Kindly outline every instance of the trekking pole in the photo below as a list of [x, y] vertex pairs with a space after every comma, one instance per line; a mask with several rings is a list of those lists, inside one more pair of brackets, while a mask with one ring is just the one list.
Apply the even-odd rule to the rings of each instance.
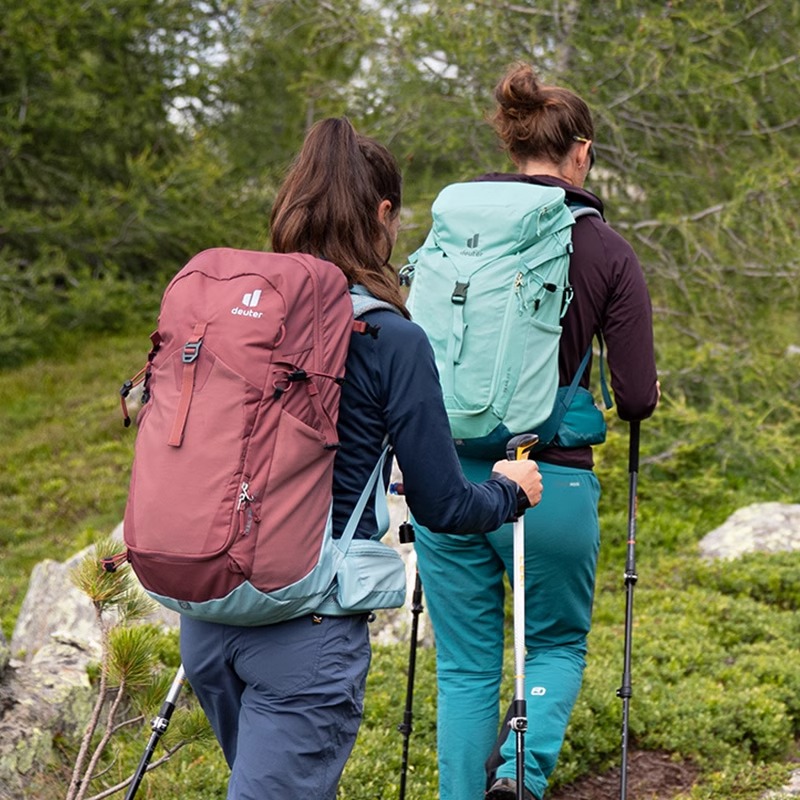
[[620, 799], [627, 800], [628, 741], [629, 735], [629, 706], [632, 695], [631, 674], [632, 635], [633, 629], [633, 603], [634, 587], [638, 579], [635, 562], [636, 526], [639, 453], [639, 441], [640, 425], [639, 421], [631, 421], [630, 426], [629, 455], [629, 491], [627, 552], [624, 579], [626, 590], [625, 632], [624, 643], [624, 662], [621, 687], [617, 690], [617, 696], [621, 698], [623, 703], [621, 748]]
[[[515, 693], [509, 725], [516, 735], [516, 800], [524, 800], [525, 786], [524, 782], [525, 770], [524, 736], [527, 729], [527, 716], [525, 688], [525, 536], [524, 514], [513, 523], [513, 562], [514, 566], [513, 585], [515, 682]], [[511, 438], [506, 447], [507, 460], [520, 460], [526, 457], [527, 453], [538, 441], [538, 436], [534, 434], [522, 434]]]
[[412, 598], [412, 621], [406, 699], [403, 721], [397, 728], [404, 735], [399, 796], [400, 800], [405, 800], [409, 754], [410, 736], [412, 732], [413, 712], [413, 695], [415, 674], [419, 616], [423, 609], [422, 600], [422, 586], [419, 572], [416, 570], [415, 583]]
[[[403, 736], [403, 744], [399, 793], [399, 800], [405, 800], [409, 759], [410, 738], [413, 728], [413, 698], [416, 664], [416, 653], [418, 641], [418, 633], [419, 617], [423, 610], [422, 597], [422, 585], [418, 568], [415, 572], [415, 583], [412, 595], [412, 622], [410, 636], [410, 645], [405, 707], [402, 723], [398, 724], [397, 729]], [[414, 529], [412, 524], [407, 520], [399, 526], [399, 539], [402, 544], [409, 544], [415, 541]], [[398, 495], [403, 494], [402, 484], [392, 484], [390, 491]]]
[[151, 722], [152, 733], [144, 753], [134, 774], [124, 800], [132, 800], [137, 791], [143, 777], [146, 772], [157, 743], [168, 727], [171, 717], [176, 705], [178, 696], [185, 680], [185, 673], [182, 665], [180, 665], [166, 697], [157, 715]]

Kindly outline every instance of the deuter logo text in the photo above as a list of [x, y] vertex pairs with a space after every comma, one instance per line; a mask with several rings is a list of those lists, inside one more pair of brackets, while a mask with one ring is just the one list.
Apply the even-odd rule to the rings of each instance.
[[242, 304], [245, 308], [237, 306], [231, 309], [231, 314], [239, 316], [244, 316], [254, 318], [261, 318], [264, 313], [253, 310], [259, 304], [262, 294], [262, 289], [257, 289], [253, 291], [245, 293], [242, 298]]

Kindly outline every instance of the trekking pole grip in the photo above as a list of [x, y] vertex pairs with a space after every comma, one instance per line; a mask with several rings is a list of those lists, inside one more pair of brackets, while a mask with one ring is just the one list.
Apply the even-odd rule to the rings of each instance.
[[640, 420], [635, 420], [630, 422], [629, 442], [629, 473], [638, 473], [639, 467], [640, 428]]
[[510, 439], [506, 446], [506, 456], [508, 460], [522, 460], [526, 458], [528, 453], [539, 441], [539, 435], [531, 433], [516, 435]]
[[637, 579], [635, 561], [636, 527], [638, 512], [638, 481], [640, 438], [640, 422], [636, 420], [630, 422], [629, 445], [629, 503], [627, 549], [626, 567], [625, 574], [626, 583], [635, 583]]

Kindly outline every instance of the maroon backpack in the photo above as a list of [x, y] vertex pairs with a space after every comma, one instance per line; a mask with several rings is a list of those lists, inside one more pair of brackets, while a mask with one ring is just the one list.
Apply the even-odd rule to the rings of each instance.
[[[366, 302], [359, 312], [387, 304], [349, 294], [346, 277], [335, 265], [304, 254], [279, 254], [218, 248], [199, 253], [172, 279], [164, 294], [147, 366], [124, 529], [127, 557], [147, 593], [168, 607], [197, 618], [247, 625], [270, 623], [337, 605], [335, 593], [352, 534], [334, 541], [331, 534], [331, 493], [339, 399], [350, 338], [354, 331], [375, 333], [362, 321], [354, 321], [354, 304]], [[373, 594], [368, 601], [374, 607], [403, 604], [404, 594], [395, 562], [391, 569], [393, 585], [373, 586], [392, 595]], [[380, 473], [385, 453], [362, 497], [381, 488]]]

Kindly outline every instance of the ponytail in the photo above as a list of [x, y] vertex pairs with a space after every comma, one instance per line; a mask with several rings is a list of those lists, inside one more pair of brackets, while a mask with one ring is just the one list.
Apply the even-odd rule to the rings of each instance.
[[387, 149], [371, 138], [359, 135], [348, 120], [343, 117], [322, 120], [311, 128], [276, 197], [270, 220], [272, 249], [277, 252], [304, 252], [330, 261], [338, 266], [346, 276], [350, 285], [361, 284], [374, 296], [393, 304], [408, 318], [396, 274], [389, 263], [393, 241], [388, 229], [378, 220], [378, 207], [383, 200], [390, 201], [392, 218], [399, 214], [401, 203], [401, 179], [397, 162]]

